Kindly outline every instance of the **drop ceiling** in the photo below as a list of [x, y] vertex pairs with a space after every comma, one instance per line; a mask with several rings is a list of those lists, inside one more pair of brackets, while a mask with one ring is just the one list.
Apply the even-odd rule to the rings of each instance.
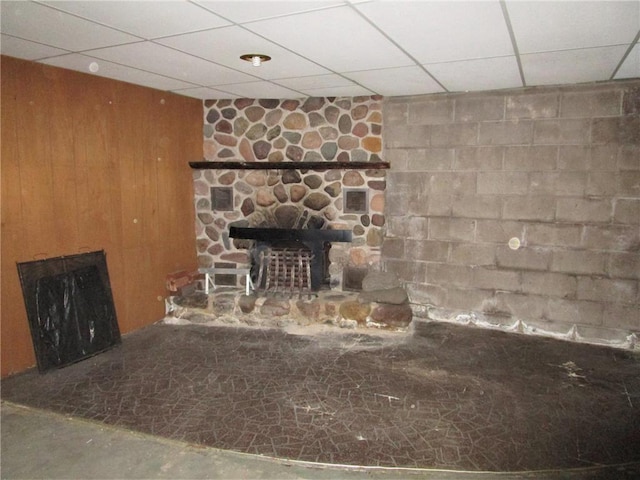
[[[196, 98], [296, 98], [310, 96], [408, 95], [464, 91], [479, 91], [529, 86], [583, 83], [640, 77], [640, 1], [601, 1], [329, 1], [4, 1], [0, 1], [2, 54], [128, 82]], [[238, 57], [247, 53], [269, 54], [273, 59], [258, 68]]]

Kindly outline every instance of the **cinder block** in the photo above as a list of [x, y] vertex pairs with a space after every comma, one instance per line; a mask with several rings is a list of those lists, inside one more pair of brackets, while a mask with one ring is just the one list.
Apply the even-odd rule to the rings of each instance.
[[405, 258], [409, 260], [432, 262], [446, 262], [448, 257], [449, 244], [448, 242], [425, 240], [418, 240], [408, 239], [405, 243]]
[[581, 222], [609, 222], [612, 217], [612, 200], [607, 198], [558, 198], [556, 217], [558, 221]]
[[616, 194], [619, 181], [619, 175], [614, 172], [603, 172], [593, 172], [589, 173], [588, 181], [586, 189], [586, 194], [596, 196], [612, 196]]
[[640, 197], [640, 171], [620, 171], [618, 178], [617, 195], [622, 196], [629, 196]]
[[[580, 300], [588, 300], [600, 302], [620, 303], [631, 304], [637, 302], [638, 286], [638, 281], [634, 280], [621, 280], [604, 278], [600, 277], [583, 276], [578, 278], [577, 298]], [[637, 314], [640, 315], [640, 309]]]
[[505, 96], [490, 96], [482, 95], [480, 96], [460, 96], [456, 98], [455, 107], [455, 120], [459, 122], [477, 121], [500, 120], [504, 118], [505, 108]]
[[387, 229], [386, 236], [391, 237], [411, 238], [418, 239], [424, 239], [428, 238], [429, 231], [428, 226], [428, 218], [424, 217], [406, 216], [395, 216], [391, 217], [387, 217]]
[[451, 215], [453, 199], [453, 195], [449, 194], [430, 194], [427, 199], [427, 202], [425, 202], [427, 210], [427, 215], [432, 216], [447, 216]]
[[580, 145], [560, 145], [558, 148], [558, 169], [568, 171], [586, 171], [590, 169], [591, 148], [590, 146]]
[[430, 145], [431, 127], [427, 125], [415, 125], [411, 126], [390, 124], [391, 125], [385, 126], [385, 144], [386, 148], [414, 148], [427, 147]]
[[393, 238], [387, 237], [383, 239], [382, 249], [382, 253], [383, 257], [388, 258], [403, 259], [405, 255], [405, 250], [404, 239], [400, 238]]
[[391, 148], [385, 148], [385, 160], [390, 163], [390, 170], [394, 172], [404, 172], [407, 170], [407, 166], [409, 155], [414, 151], [413, 149]]
[[476, 187], [476, 172], [433, 172], [426, 175], [428, 188], [428, 193], [438, 194], [475, 193]]
[[504, 198], [503, 215], [504, 219], [534, 220], [547, 221], [552, 221], [555, 217], [556, 199], [552, 196], [513, 196]]
[[640, 145], [640, 116], [627, 116], [625, 117], [615, 117], [593, 118], [592, 123], [591, 142], [594, 144], [606, 144], [611, 143]]
[[452, 212], [454, 216], [459, 217], [474, 218], [478, 219], [483, 218], [499, 218], [501, 213], [502, 205], [502, 198], [499, 196], [464, 194], [453, 198]]
[[574, 274], [601, 275], [605, 273], [605, 267], [607, 258], [607, 254], [602, 252], [597, 252], [585, 250], [557, 250], [553, 252], [551, 264], [551, 270], [555, 272], [562, 272]]
[[397, 99], [386, 99], [383, 103], [383, 117], [388, 124], [389, 125], [406, 125], [408, 118], [408, 101], [405, 100], [401, 101]]
[[415, 173], [403, 172], [389, 172], [386, 177], [387, 185], [387, 192], [393, 194], [401, 193], [405, 195], [410, 195], [425, 192], [427, 176], [423, 175], [416, 175]]
[[467, 311], [473, 311], [477, 312], [481, 311], [482, 304], [488, 299], [493, 298], [493, 292], [473, 289], [462, 289], [449, 286], [451, 287], [447, 287], [447, 297], [445, 307], [451, 309]]
[[640, 304], [630, 305], [624, 305], [611, 303], [609, 304], [605, 304], [605, 308], [603, 316], [603, 324], [610, 328], [618, 328], [629, 329], [636, 332], [640, 329]]
[[623, 98], [622, 115], [640, 115], [640, 87], [633, 84], [623, 90]]
[[513, 221], [493, 220], [478, 220], [476, 227], [476, 242], [500, 243], [506, 245], [511, 238], [515, 237], [523, 240], [525, 224], [520, 222]]
[[521, 194], [527, 191], [529, 182], [528, 174], [524, 172], [479, 172], [477, 178], [477, 194]]
[[425, 149], [415, 149], [407, 161], [407, 171], [412, 171], [425, 172], [437, 170], [451, 170], [455, 151], [454, 149], [442, 148], [429, 148]]
[[617, 223], [635, 225], [640, 225], [640, 198], [638, 199], [619, 199], [615, 200], [614, 211], [614, 221]]
[[560, 103], [560, 117], [580, 117], [615, 116], [621, 114], [622, 98], [622, 91], [618, 90], [607, 90], [603, 91], [565, 92], [561, 94]]
[[475, 220], [463, 218], [462, 219], [446, 217], [431, 217], [429, 220], [428, 239], [434, 240], [473, 241], [475, 234], [475, 228], [476, 224]]
[[438, 285], [410, 283], [405, 286], [411, 304], [425, 305], [442, 306], [446, 303], [447, 289]]
[[521, 320], [540, 319], [547, 318], [548, 314], [548, 298], [543, 296], [529, 295], [507, 292], [496, 292], [495, 298], [509, 309], [514, 317]]
[[590, 119], [556, 119], [554, 120], [537, 120], [535, 123], [533, 143], [539, 145], [577, 144], [584, 144], [589, 143]]
[[529, 175], [529, 192], [534, 195], [551, 195], [574, 196], [583, 196], [587, 187], [588, 176], [586, 172], [560, 171], [551, 171], [547, 172], [531, 172]]
[[590, 148], [590, 160], [589, 167], [590, 171], [617, 171], [617, 162], [619, 151], [619, 146], [615, 144], [610, 145], [595, 145]]
[[624, 225], [614, 225], [609, 224], [605, 225], [585, 225], [583, 245], [587, 248], [593, 250], [601, 250], [626, 252], [640, 249], [640, 230], [636, 226]]
[[430, 127], [431, 131], [431, 135], [430, 144], [433, 146], [455, 146], [476, 145], [478, 142], [478, 125], [475, 123], [454, 123], [456, 124], [438, 125], [434, 125]]
[[510, 146], [505, 148], [504, 165], [504, 170], [529, 171], [540, 171], [555, 170], [557, 165], [558, 153], [558, 146]]
[[481, 289], [485, 289], [507, 291], [517, 292], [520, 291], [520, 272], [478, 267], [479, 268], [474, 269], [473, 286]]
[[551, 257], [551, 249], [544, 247], [522, 247], [518, 250], [512, 250], [507, 246], [498, 246], [496, 251], [497, 265], [502, 268], [510, 268], [528, 270], [548, 270]]
[[607, 264], [607, 272], [610, 277], [624, 279], [640, 279], [640, 252], [614, 252], [609, 254]]
[[473, 268], [471, 267], [441, 263], [431, 263], [427, 265], [427, 280], [429, 284], [450, 285], [462, 287], [467, 287], [473, 285]]
[[577, 247], [581, 246], [583, 228], [582, 225], [550, 223], [541, 223], [537, 224], [529, 224], [526, 228], [526, 240], [528, 245], [545, 245], [554, 246]]
[[558, 94], [554, 93], [541, 93], [537, 94], [527, 94], [508, 96], [506, 106], [506, 119], [519, 119], [552, 118], [557, 117], [558, 113], [559, 101]]
[[527, 120], [521, 121], [496, 122], [483, 122], [480, 124], [479, 137], [479, 143], [482, 145], [525, 145], [531, 144], [533, 137], [533, 122]]
[[618, 170], [640, 170], [640, 145], [619, 145], [618, 160]]
[[460, 147], [455, 149], [455, 157], [453, 165], [453, 170], [467, 170], [482, 171], [501, 170], [503, 165], [504, 147], [493, 147], [480, 146], [476, 147]]
[[586, 301], [580, 301], [550, 298], [548, 303], [549, 315], [550, 320], [566, 323], [591, 325], [598, 326], [602, 325], [604, 307], [602, 303]]
[[401, 190], [395, 190], [387, 189], [386, 195], [385, 210], [386, 215], [393, 215], [400, 216], [414, 213], [411, 207], [411, 203], [414, 199], [414, 197], [409, 197]]
[[573, 275], [548, 272], [522, 272], [522, 293], [529, 294], [567, 298], [576, 298], [577, 282], [576, 277]]
[[459, 265], [478, 266], [492, 266], [496, 265], [496, 259], [495, 246], [488, 244], [462, 243], [452, 243], [450, 254], [450, 263]]
[[409, 261], [401, 259], [384, 259], [384, 271], [397, 275], [398, 279], [403, 283], [410, 282], [421, 284], [426, 282], [426, 264], [419, 262]]
[[408, 109], [408, 123], [415, 125], [427, 125], [451, 123], [454, 117], [454, 101], [452, 98], [442, 97], [444, 98], [415, 102], [410, 102]]

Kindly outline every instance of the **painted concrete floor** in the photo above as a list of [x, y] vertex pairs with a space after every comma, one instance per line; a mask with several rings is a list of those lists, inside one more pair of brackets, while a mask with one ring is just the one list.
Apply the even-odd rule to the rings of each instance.
[[[15, 465], [29, 451], [30, 437], [20, 426], [41, 415], [65, 423], [61, 418], [34, 408], [92, 421], [73, 424], [155, 446], [138, 449], [138, 461], [121, 456], [135, 452], [137, 448], [102, 449], [101, 463], [132, 462], [130, 468], [100, 478], [347, 478], [359, 472], [369, 478], [405, 478], [409, 475], [441, 475], [429, 478], [464, 478], [460, 472], [511, 472], [513, 478], [632, 478], [640, 474], [640, 361], [638, 353], [448, 324], [417, 322], [412, 332], [398, 333], [325, 329], [290, 332], [254, 328], [154, 325], [126, 336], [120, 346], [83, 362], [44, 374], [32, 370], [2, 381], [2, 400], [32, 407], [28, 410], [11, 410], [8, 422], [3, 404], [2, 435], [2, 478], [46, 478]], [[173, 470], [181, 461], [166, 459], [184, 451], [178, 458], [197, 454], [205, 462], [242, 458], [237, 470], [211, 470], [211, 463], [202, 472]], [[32, 437], [54, 444], [35, 450], [49, 454], [56, 447], [65, 452], [76, 434], [49, 435], [35, 432]], [[268, 467], [247, 464], [266, 461], [261, 456], [280, 458], [302, 470], [291, 477], [281, 476], [292, 469], [281, 462], [268, 461]], [[298, 461], [351, 466], [354, 470], [304, 467]], [[62, 453], [61, 478], [74, 478], [68, 454]], [[170, 449], [153, 460], [143, 453], [154, 450], [156, 444]], [[459, 476], [447, 477], [445, 471], [457, 471]], [[106, 442], [119, 447], [124, 440]], [[27, 434], [26, 447], [19, 438]], [[141, 471], [145, 462], [151, 470]], [[523, 472], [537, 471], [537, 477]], [[24, 468], [37, 466], [35, 460]]]

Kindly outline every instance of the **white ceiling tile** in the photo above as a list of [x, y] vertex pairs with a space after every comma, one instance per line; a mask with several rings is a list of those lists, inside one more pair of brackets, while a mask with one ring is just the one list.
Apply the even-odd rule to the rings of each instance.
[[254, 77], [242, 73], [151, 42], [138, 43], [102, 49], [92, 51], [90, 55], [117, 63], [138, 68], [144, 70], [204, 86], [216, 84], [225, 84], [237, 82], [246, 82], [254, 80]]
[[205, 87], [198, 87], [196, 88], [173, 90], [174, 93], [190, 97], [202, 99], [220, 99], [235, 98], [239, 98], [237, 95], [231, 94], [223, 91]]
[[242, 23], [262, 19], [270, 18], [315, 10], [334, 6], [346, 3], [342, 1], [252, 1], [215, 1], [197, 0], [193, 3], [199, 4], [212, 11], [236, 23]]
[[118, 31], [74, 16], [33, 2], [11, 1], [1, 1], [0, 5], [1, 9], [1, 29], [2, 33], [71, 51], [79, 51], [116, 44], [121, 44], [139, 40], [135, 37]]
[[229, 25], [229, 22], [198, 6], [184, 1], [162, 1], [158, 2], [146, 1], [76, 1], [56, 1], [43, 2], [51, 6], [82, 17], [147, 39]]
[[349, 7], [337, 7], [329, 9], [257, 22], [245, 25], [251, 30], [276, 42], [286, 48], [299, 54], [336, 72], [363, 70], [411, 65], [413, 63], [403, 52], [390, 42], [370, 24]]
[[636, 1], [515, 1], [507, 0], [507, 7], [520, 53], [530, 53], [631, 43], [640, 28], [640, 2]]
[[298, 90], [313, 89], [353, 86], [353, 82], [337, 74], [330, 74], [326, 75], [322, 75], [279, 79], [277, 83], [289, 88]]
[[[313, 75], [328, 73], [326, 69], [287, 50], [249, 31], [237, 26], [223, 28], [188, 34], [157, 40], [157, 42], [244, 72], [265, 79]], [[259, 53], [271, 56], [272, 60], [266, 62], [260, 67], [253, 67], [251, 63], [239, 59], [240, 55], [248, 53]]]
[[636, 44], [616, 74], [614, 79], [636, 78], [640, 78], [640, 44]]
[[403, 67], [370, 71], [348, 72], [344, 74], [350, 78], [376, 93], [386, 96], [413, 95], [435, 93], [443, 92], [443, 89], [421, 68], [416, 66]]
[[624, 46], [596, 48], [582, 49], [522, 55], [521, 60], [527, 85], [537, 85], [568, 84], [608, 80], [628, 47]]
[[2, 34], [0, 41], [0, 50], [3, 55], [12, 56], [18, 58], [29, 60], [34, 60], [57, 55], [68, 53], [67, 51], [38, 43], [20, 39]]
[[499, 2], [493, 0], [476, 2], [471, 1], [391, 2], [375, 2], [359, 4], [355, 7], [372, 21], [421, 64], [468, 59], [514, 55], [511, 41]]
[[300, 93], [274, 84], [266, 81], [259, 82], [255, 82], [227, 85], [218, 85], [219, 90], [220, 89], [245, 98], [297, 98], [304, 97]]
[[352, 85], [350, 86], [314, 88], [309, 88], [302, 90], [305, 95], [313, 97], [325, 97], [348, 96], [369, 96], [376, 93], [358, 85]]
[[515, 56], [501, 57], [425, 65], [426, 69], [438, 79], [448, 90], [453, 92], [490, 90], [519, 87], [523, 87]]
[[[70, 54], [47, 59], [40, 62], [45, 64], [77, 71], [113, 79], [145, 86], [161, 90], [167, 90], [192, 87], [193, 85], [185, 82], [132, 68], [116, 64], [103, 60], [80, 54]], [[93, 71], [90, 67], [92, 64], [95, 71]]]

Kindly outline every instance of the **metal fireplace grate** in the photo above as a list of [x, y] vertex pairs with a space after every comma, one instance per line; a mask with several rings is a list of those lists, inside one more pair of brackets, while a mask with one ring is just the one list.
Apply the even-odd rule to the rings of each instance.
[[272, 247], [264, 250], [260, 253], [260, 262], [257, 285], [267, 293], [295, 295], [312, 294], [311, 281], [311, 263], [314, 256], [310, 250], [305, 248], [284, 248]]

